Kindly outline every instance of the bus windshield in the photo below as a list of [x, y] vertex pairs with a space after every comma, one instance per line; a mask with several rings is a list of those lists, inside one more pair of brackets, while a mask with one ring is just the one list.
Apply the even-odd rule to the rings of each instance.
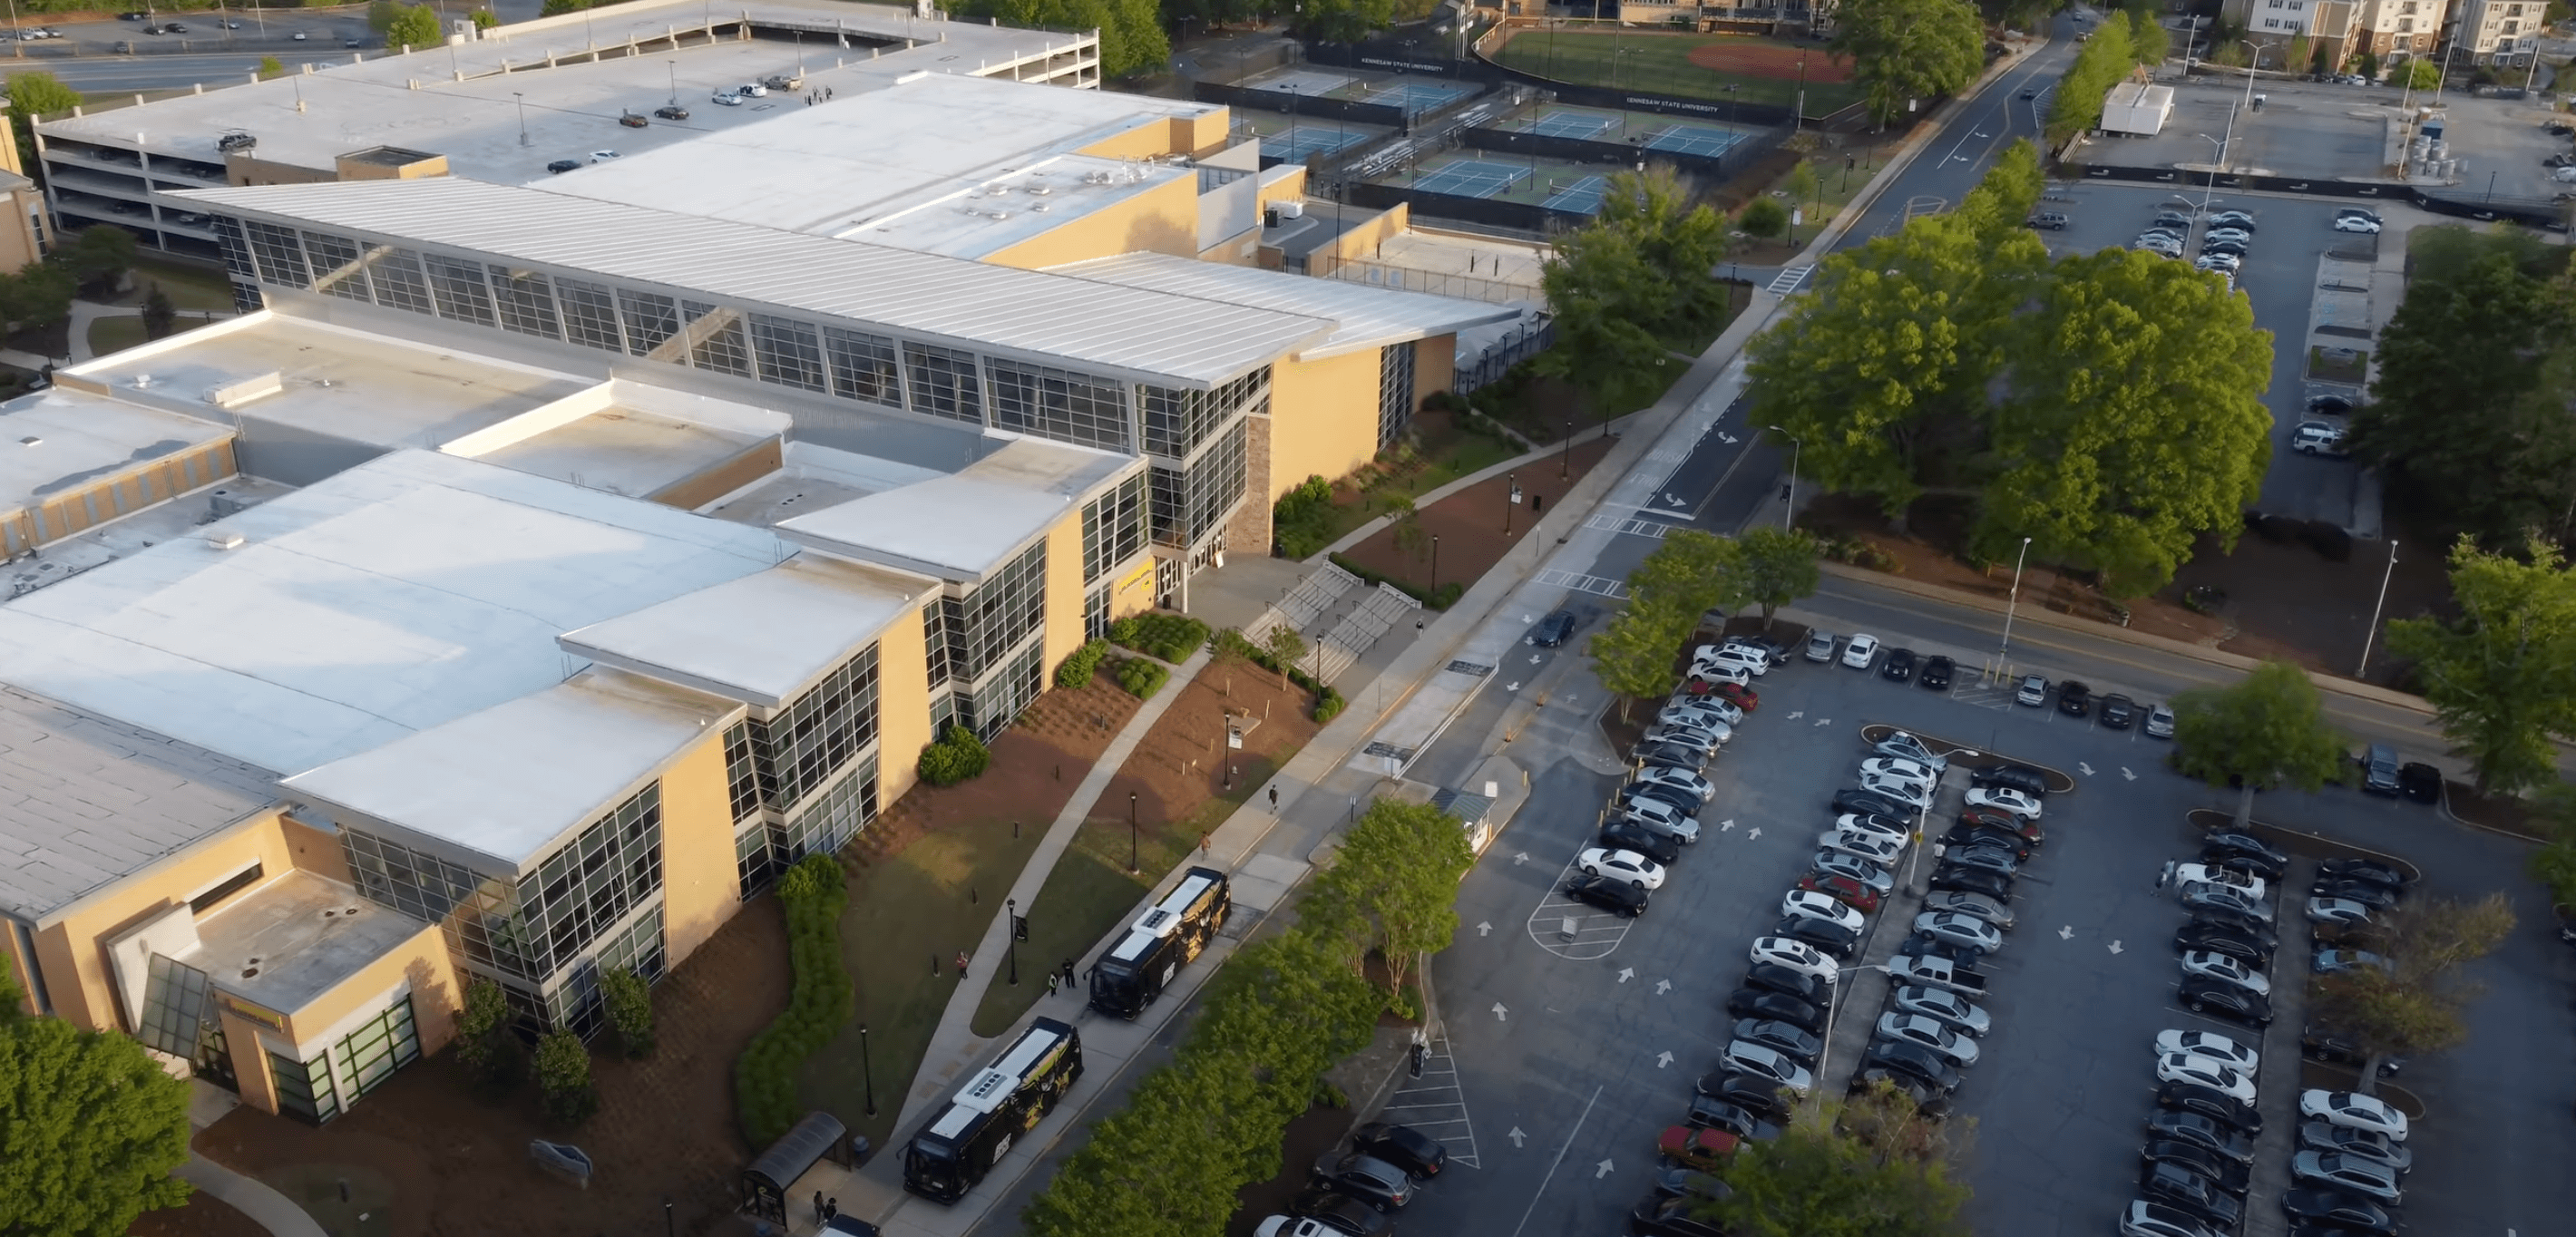
[[934, 1190], [952, 1190], [960, 1187], [956, 1179], [956, 1162], [948, 1155], [924, 1148], [916, 1144], [907, 1148], [905, 1167], [907, 1177], [924, 1188]]

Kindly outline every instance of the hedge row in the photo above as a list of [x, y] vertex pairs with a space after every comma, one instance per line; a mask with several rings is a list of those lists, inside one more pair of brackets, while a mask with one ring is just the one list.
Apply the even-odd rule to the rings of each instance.
[[1096, 639], [1087, 642], [1061, 662], [1056, 673], [1056, 683], [1059, 688], [1075, 689], [1087, 685], [1093, 677], [1100, 663], [1107, 655], [1110, 646], [1106, 640]]
[[1163, 687], [1170, 677], [1170, 672], [1162, 663], [1148, 658], [1130, 658], [1119, 661], [1115, 674], [1121, 688], [1140, 700], [1149, 700]]
[[838, 924], [846, 899], [846, 880], [834, 857], [816, 853], [790, 868], [776, 886], [785, 914], [794, 986], [788, 1008], [754, 1038], [736, 1062], [737, 1117], [748, 1143], [763, 1149], [790, 1129], [799, 1116], [796, 1079], [805, 1060], [828, 1043], [852, 1015], [854, 1000], [851, 980], [842, 962]]
[[1119, 619], [1111, 625], [1109, 638], [1115, 644], [1177, 664], [1186, 660], [1208, 640], [1211, 631], [1203, 621], [1183, 615], [1156, 611]]
[[1323, 549], [1334, 539], [1335, 531], [1331, 485], [1319, 475], [1310, 475], [1307, 479], [1278, 500], [1273, 509], [1273, 538], [1285, 558], [1303, 559]]
[[936, 786], [946, 787], [981, 775], [989, 765], [990, 752], [972, 732], [964, 726], [952, 724], [940, 740], [924, 747], [917, 768], [920, 777]]
[[1434, 610], [1445, 611], [1463, 596], [1465, 584], [1453, 580], [1428, 591], [1407, 581], [1383, 574], [1360, 564], [1340, 552], [1330, 555], [1330, 561], [1370, 585], [1383, 584], [1390, 586]]

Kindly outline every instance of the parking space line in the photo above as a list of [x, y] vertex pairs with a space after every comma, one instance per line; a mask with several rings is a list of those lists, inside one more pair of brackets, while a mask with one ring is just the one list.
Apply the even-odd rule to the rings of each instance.
[[1445, 1036], [1434, 1037], [1420, 1078], [1393, 1093], [1379, 1116], [1408, 1125], [1438, 1140], [1448, 1150], [1450, 1163], [1481, 1168], [1470, 1116], [1459, 1084], [1456, 1063]]
[[1543, 1178], [1520, 1222], [1513, 1231], [1512, 1237], [1520, 1237], [1549, 1185], [1554, 1173], [1561, 1164], [1586, 1120], [1596, 1104], [1603, 1087], [1597, 1085], [1595, 1090]]

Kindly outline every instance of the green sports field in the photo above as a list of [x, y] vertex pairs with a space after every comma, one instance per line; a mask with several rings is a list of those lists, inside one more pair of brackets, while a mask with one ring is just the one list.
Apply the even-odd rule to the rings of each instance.
[[[1844, 75], [1849, 66], [1832, 63], [1819, 47], [1742, 36], [1624, 32], [1527, 30], [1515, 34], [1493, 54], [1506, 67], [1570, 83], [1692, 98], [1787, 106], [1796, 102], [1800, 87], [1797, 66], [1801, 54], [1808, 58], [1804, 115], [1824, 116], [1860, 100], [1861, 92], [1854, 82], [1819, 80]], [[1732, 64], [1727, 70], [1692, 62], [1692, 53], [1705, 48], [1700, 60]], [[1731, 84], [1738, 88], [1731, 97], [1725, 88]]]

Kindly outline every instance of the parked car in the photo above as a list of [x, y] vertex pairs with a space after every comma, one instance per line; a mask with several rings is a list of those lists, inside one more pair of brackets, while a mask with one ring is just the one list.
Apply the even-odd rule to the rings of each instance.
[[2253, 967], [2268, 968], [2274, 949], [2262, 937], [2234, 926], [2195, 921], [2179, 929], [2173, 939], [2177, 950], [2214, 952], [2235, 958]]
[[1740, 1142], [1736, 1136], [1721, 1130], [1684, 1124], [1668, 1127], [1658, 1138], [1658, 1153], [1670, 1163], [1703, 1171], [1720, 1167], [1732, 1154]]
[[2156, 1077], [2159, 1082], [2186, 1082], [2208, 1087], [2252, 1104], [2257, 1094], [2254, 1080], [2219, 1061], [2189, 1053], [2174, 1052], [2160, 1055], [2156, 1063]]
[[2361, 1235], [2394, 1235], [2397, 1231], [2397, 1221], [2387, 1210], [2371, 1200], [2345, 1190], [2320, 1187], [2290, 1189], [2281, 1195], [2281, 1208], [2292, 1221], [2322, 1226], [2335, 1237], [2357, 1237]]
[[[1629, 1213], [1625, 1229], [1635, 1237], [1725, 1237], [1724, 1230], [1715, 1223], [1699, 1218], [1698, 1210], [1706, 1204], [1698, 1198], [1669, 1198], [1655, 1197], [1640, 1202]], [[1689, 1171], [1696, 1175], [1706, 1176], [1694, 1169]]]
[[653, 114], [656, 118], [672, 121], [684, 121], [690, 119], [690, 112], [685, 108], [674, 104], [655, 109]]
[[2307, 900], [2304, 913], [2312, 923], [2342, 927], [2366, 925], [2371, 922], [2370, 907], [2358, 901], [2342, 898], [2312, 896]]
[[2174, 735], [2175, 715], [2169, 706], [2159, 703], [2150, 708], [2142, 728], [2147, 737], [2170, 740]]
[[1841, 660], [1843, 666], [1866, 671], [1878, 652], [1879, 642], [1877, 637], [1864, 633], [1855, 633], [1846, 643]]
[[2320, 880], [2371, 882], [2393, 890], [2401, 890], [2411, 882], [2405, 874], [2392, 865], [2369, 859], [2329, 859], [2319, 863]]
[[2299, 1111], [2303, 1117], [2323, 1120], [2331, 1124], [2380, 1133], [2395, 1142], [2404, 1142], [2408, 1129], [2408, 1117], [2383, 1100], [2353, 1092], [2311, 1089], [2302, 1092], [2299, 1098]]
[[1863, 1054], [1864, 1067], [1874, 1066], [1907, 1075], [1944, 1093], [1955, 1090], [1962, 1080], [1959, 1071], [1940, 1055], [1918, 1044], [1895, 1040], [1879, 1039], [1873, 1041]]
[[[2070, 222], [2069, 216], [2061, 212], [2034, 212], [2026, 219], [2026, 226], [2036, 229], [2055, 230], [2064, 230]], [[2035, 97], [2034, 92], [2024, 92], [2023, 98]]]
[[1914, 931], [1938, 939], [1992, 953], [2000, 949], [2004, 938], [1999, 928], [1984, 919], [1955, 911], [1926, 911], [1918, 914], [1913, 923]]
[[1957, 819], [1961, 824], [2016, 834], [2035, 849], [2045, 844], [2045, 832], [2039, 824], [2007, 812], [1989, 808], [1968, 808], [1961, 811]]
[[1792, 1107], [1792, 1101], [1781, 1093], [1777, 1082], [1738, 1071], [1722, 1070], [1700, 1076], [1695, 1082], [1694, 1093], [1697, 1097], [1713, 1099], [1737, 1106], [1773, 1122], [1786, 1121]]
[[1836, 641], [1833, 633], [1820, 629], [1813, 629], [1804, 647], [1803, 657], [1809, 662], [1820, 663], [1831, 662], [1835, 657]]
[[1799, 880], [1798, 889], [1823, 893], [1865, 914], [1876, 913], [1881, 903], [1880, 893], [1849, 877], [1819, 873], [1811, 873]]
[[2048, 680], [2041, 675], [2026, 675], [2021, 681], [2016, 692], [2016, 703], [2029, 707], [2040, 707], [2045, 704], [2049, 688]]
[[2196, 1215], [2224, 1229], [2233, 1229], [2243, 1218], [2243, 1201], [2224, 1192], [2216, 1181], [2173, 1162], [2149, 1163], [2140, 1178], [2139, 1192], [2151, 1200], [2161, 1200]]
[[1745, 986], [1796, 997], [1821, 1007], [1830, 1003], [1833, 993], [1833, 982], [1810, 973], [1769, 961], [1757, 961], [1748, 967], [1744, 981]]
[[1538, 647], [1557, 647], [1563, 645], [1575, 630], [1576, 618], [1572, 611], [1558, 610], [1543, 617], [1532, 628], [1527, 638], [1528, 644]]
[[2250, 1185], [2250, 1167], [2225, 1158], [2206, 1148], [2177, 1140], [2150, 1140], [2142, 1147], [2142, 1159], [2149, 1163], [2172, 1163], [2216, 1183], [2223, 1192], [2242, 1198]]
[[1616, 820], [1596, 831], [1597, 846], [1604, 849], [1630, 851], [1644, 856], [1659, 865], [1668, 865], [1678, 861], [1681, 844], [1672, 837], [1629, 820]]
[[2382, 1162], [2335, 1151], [2302, 1150], [2294, 1154], [2291, 1169], [2293, 1180], [2301, 1185], [2333, 1187], [2360, 1194], [2386, 1206], [2402, 1204], [2403, 1192], [2397, 1171]]
[[2409, 762], [2400, 767], [2399, 778], [2401, 794], [2411, 801], [2428, 804], [2437, 803], [2441, 797], [2444, 779], [2439, 769], [2432, 765], [2420, 762]]
[[1725, 1008], [1728, 1015], [1739, 1018], [1759, 1018], [1782, 1022], [1813, 1034], [1821, 1034], [1824, 1014], [1816, 1005], [1792, 996], [1757, 988], [1747, 987], [1738, 989], [1729, 996]]
[[1960, 824], [1953, 827], [1939, 839], [1943, 846], [1949, 848], [1983, 848], [2001, 851], [2012, 857], [2015, 861], [2026, 860], [2032, 852], [2031, 844], [2021, 836], [1985, 825]]
[[1874, 1039], [1914, 1044], [1929, 1050], [1951, 1065], [1962, 1068], [1973, 1066], [1981, 1054], [1975, 1039], [1962, 1035], [1941, 1021], [1927, 1015], [1892, 1011], [1881, 1015], [1873, 1029]]
[[1624, 879], [1607, 876], [1578, 875], [1570, 880], [1565, 890], [1567, 896], [1623, 917], [1633, 918], [1642, 914], [1649, 905], [1649, 894], [1645, 889]]
[[1861, 789], [1846, 788], [1837, 792], [1831, 801], [1831, 809], [1837, 813], [1866, 813], [1909, 820], [1917, 813], [1912, 805], [1882, 793]]
[[2381, 225], [2376, 219], [2353, 215], [2337, 217], [2332, 225], [2334, 230], [2342, 232], [2375, 234], [2381, 231]]
[[1835, 959], [1848, 960], [1859, 949], [1864, 937], [1863, 929], [1842, 924], [1801, 916], [1786, 916], [1779, 920], [1774, 930], [1776, 935], [1806, 944]]
[[2183, 952], [2179, 958], [2183, 974], [2203, 976], [2240, 987], [2252, 992], [2268, 995], [2271, 983], [2266, 976], [2248, 967], [2242, 960], [2213, 951], [2196, 950]]
[[2259, 1053], [2229, 1037], [2211, 1032], [2193, 1030], [2167, 1029], [2157, 1035], [2154, 1042], [2156, 1051], [2161, 1054], [2186, 1053], [2215, 1059], [2251, 1078], [2258, 1072], [2260, 1061]]
[[1911, 842], [1913, 827], [1907, 820], [1871, 813], [1839, 813], [1835, 819], [1834, 830], [1878, 837], [1900, 845]]
[[2164, 1203], [2140, 1199], [2130, 1202], [2121, 1217], [2118, 1230], [2121, 1237], [2219, 1237], [2218, 1233], [2195, 1215]]
[[1955, 672], [1955, 661], [1946, 655], [1932, 655], [1925, 660], [1917, 676], [1919, 685], [1927, 690], [1946, 691], [1951, 686]]
[[1781, 915], [1819, 919], [1855, 930], [1861, 929], [1866, 924], [1861, 914], [1825, 895], [1809, 891], [1793, 890], [1784, 896], [1781, 907]]
[[2014, 913], [2005, 903], [1980, 895], [1951, 892], [1936, 892], [1926, 896], [1920, 905], [1924, 911], [1962, 914], [1979, 919], [2004, 932], [2010, 932], [2017, 922]]
[[2203, 1113], [2173, 1109], [2160, 1109], [2146, 1118], [2146, 1131], [2149, 1138], [2170, 1138], [2194, 1143], [2212, 1150], [2236, 1162], [2250, 1164], [2253, 1158], [2253, 1142], [2248, 1134], [2225, 1125]]
[[[1287, 1206], [1290, 1217], [1311, 1222], [1345, 1237], [1377, 1237], [1390, 1231], [1391, 1220], [1366, 1204], [1323, 1185], [1308, 1185]], [[1281, 1237], [1306, 1237], [1314, 1230], [1296, 1227]]]
[[1975, 893], [2000, 899], [2009, 897], [2012, 884], [2012, 877], [1987, 870], [1947, 864], [1937, 866], [1929, 882], [1929, 888], [1936, 891], [1951, 891]]
[[2273, 912], [2269, 903], [2248, 897], [2242, 890], [2230, 885], [2202, 883], [2186, 883], [2180, 886], [2177, 899], [2185, 908], [2195, 910], [2206, 908], [2223, 910], [2267, 922], [2271, 921]]
[[1804, 975], [1829, 985], [1835, 982], [1839, 975], [1839, 967], [1810, 945], [1778, 935], [1764, 935], [1756, 938], [1749, 949], [1749, 961], [1756, 964], [1766, 964]]
[[2378, 1133], [2315, 1120], [2301, 1122], [2296, 1135], [2300, 1149], [2341, 1153], [2376, 1162], [2401, 1176], [2411, 1169], [2411, 1149]]
[[1664, 866], [1640, 854], [1629, 850], [1594, 847], [1580, 853], [1577, 865], [1585, 875], [1613, 877], [1626, 880], [1649, 891], [1659, 888], [1665, 878]]
[[1818, 1036], [1782, 1021], [1746, 1018], [1737, 1021], [1732, 1028], [1733, 1038], [1739, 1041], [1763, 1045], [1805, 1065], [1812, 1066], [1822, 1053], [1822, 1042]]
[[1887, 777], [1926, 787], [1934, 786], [1942, 779], [1942, 771], [1933, 766], [1902, 757], [1880, 756], [1863, 760], [1858, 771], [1864, 777]]
[[2136, 706], [2132, 699], [2122, 694], [2112, 693], [2102, 697], [2099, 712], [2099, 721], [2102, 726], [2112, 729], [2125, 730], [2130, 728], [2136, 717]]
[[2160, 1108], [2182, 1113], [2196, 1114], [2248, 1137], [2258, 1137], [2263, 1127], [2262, 1117], [2256, 1108], [2222, 1092], [2190, 1082], [2168, 1082], [2157, 1087], [2156, 1102]]
[[1694, 1096], [1685, 1117], [1686, 1123], [1696, 1127], [1717, 1129], [1748, 1141], [1767, 1141], [1778, 1138], [1783, 1131], [1780, 1125], [1743, 1106], [1713, 1097]]
[[[2368, 1054], [2357, 1042], [2330, 1032], [2321, 1032], [2312, 1027], [2304, 1030], [2301, 1041], [2301, 1053], [2306, 1058], [2328, 1063], [2359, 1066]], [[2399, 1073], [2407, 1062], [2406, 1056], [2383, 1056], [2378, 1068], [2379, 1077], [2392, 1077]]]
[[2081, 717], [2087, 714], [2091, 705], [2091, 689], [2080, 681], [2069, 680], [2059, 684], [2058, 711], [2065, 715]]
[[1892, 648], [1887, 651], [1881, 670], [1882, 677], [1891, 681], [1902, 682], [1909, 680], [1913, 674], [1916, 664], [1916, 657], [1912, 650], [1905, 648]]
[[1802, 1097], [1812, 1089], [1814, 1080], [1808, 1069], [1773, 1049], [1746, 1041], [1736, 1040], [1730, 1042], [1722, 1053], [1722, 1063], [1732, 1069], [1776, 1082], [1779, 1086]]
[[1884, 897], [1892, 890], [1893, 875], [1889, 870], [1868, 860], [1837, 851], [1819, 852], [1811, 860], [1811, 866], [1817, 874], [1848, 878]]
[[1408, 1126], [1385, 1122], [1372, 1122], [1361, 1125], [1353, 1136], [1356, 1150], [1397, 1166], [1418, 1180], [1427, 1181], [1437, 1177], [1446, 1165], [1448, 1153], [1441, 1141]]
[[2337, 459], [2347, 458], [2350, 454], [2344, 431], [2339, 427], [2323, 421], [2308, 420], [2298, 423], [2294, 430], [2291, 446], [2294, 452], [2317, 455], [2324, 458]]
[[1991, 1028], [1991, 1017], [1986, 1011], [1958, 993], [1919, 985], [1900, 985], [1891, 993], [1891, 1007], [1897, 1011], [1929, 1018], [1952, 1030], [1971, 1037], [1983, 1037]]
[[1412, 1179], [1404, 1170], [1374, 1157], [1354, 1152], [1344, 1155], [1327, 1153], [1318, 1159], [1311, 1170], [1311, 1179], [1368, 1205], [1381, 1213], [1390, 1212], [1408, 1206], [1416, 1190]]
[[2321, 880], [2312, 884], [2310, 892], [2314, 897], [2355, 902], [2373, 911], [2387, 911], [2396, 907], [2398, 900], [2398, 893], [2388, 886], [2365, 880]]
[[2036, 798], [2017, 790], [2001, 787], [1973, 787], [1966, 793], [1965, 802], [1969, 807], [1993, 808], [2023, 819], [2036, 820], [2041, 816], [2041, 806]]
[[2219, 1015], [2258, 1028], [2268, 1025], [2273, 1015], [2268, 995], [2206, 976], [2186, 976], [2177, 987], [2177, 1001], [2192, 1012]]

